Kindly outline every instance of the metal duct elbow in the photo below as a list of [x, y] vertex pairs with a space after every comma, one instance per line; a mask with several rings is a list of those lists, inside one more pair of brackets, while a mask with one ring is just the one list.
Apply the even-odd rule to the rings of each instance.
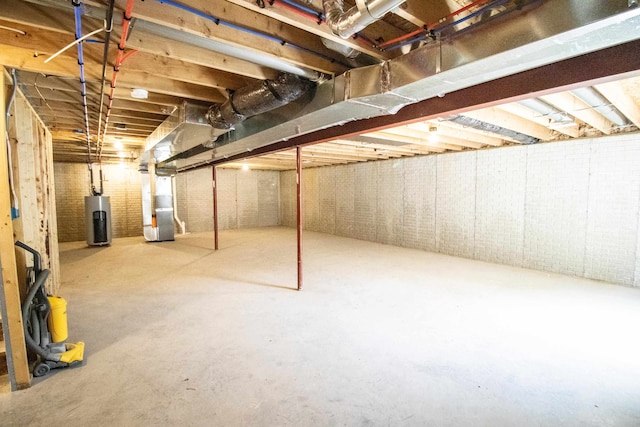
[[249, 117], [273, 110], [296, 100], [306, 93], [313, 83], [293, 74], [283, 73], [273, 80], [265, 80], [258, 83], [246, 86], [236, 91], [222, 104], [213, 104], [208, 111], [206, 117], [211, 126], [218, 129], [232, 129], [233, 125], [242, 121]]
[[384, 15], [402, 4], [406, 0], [356, 0], [356, 5], [347, 11], [344, 11], [343, 0], [323, 0], [323, 7], [325, 15], [326, 23], [333, 33], [338, 36], [345, 39], [351, 36], [376, 21], [384, 17]]
[[539, 143], [540, 139], [532, 136], [499, 126], [469, 117], [464, 115], [455, 114], [445, 117], [444, 119], [458, 124], [467, 127], [475, 129], [499, 134], [524, 144], [532, 144]]

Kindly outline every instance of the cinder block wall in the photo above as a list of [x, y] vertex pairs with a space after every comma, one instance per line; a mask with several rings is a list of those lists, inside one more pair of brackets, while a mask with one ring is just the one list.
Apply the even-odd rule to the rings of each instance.
[[[229, 229], [246, 228], [279, 225], [280, 204], [279, 199], [280, 183], [279, 172], [252, 170], [247, 171], [217, 168], [218, 190], [218, 220], [220, 229]], [[178, 174], [176, 178], [178, 214], [181, 220], [185, 221], [187, 232], [213, 231], [213, 208], [212, 177], [211, 168], [205, 168]]]
[[[306, 229], [348, 237], [500, 263], [601, 280], [619, 284], [640, 286], [639, 216], [640, 204], [640, 136], [636, 134], [555, 143], [513, 147], [309, 169], [303, 170], [304, 219]], [[295, 227], [295, 171], [281, 172], [281, 224]]]
[[[142, 216], [140, 175], [137, 169], [137, 164], [105, 164], [102, 166], [104, 179], [104, 195], [110, 197], [112, 224], [112, 238], [142, 236]], [[64, 242], [85, 240], [84, 197], [90, 195], [90, 180], [87, 164], [69, 163], [54, 163], [58, 233], [58, 241]], [[94, 165], [94, 184], [98, 189], [99, 183], [98, 167]]]

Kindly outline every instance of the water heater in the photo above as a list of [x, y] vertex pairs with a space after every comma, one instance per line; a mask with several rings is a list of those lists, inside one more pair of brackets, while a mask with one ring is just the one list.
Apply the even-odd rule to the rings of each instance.
[[86, 233], [86, 240], [89, 245], [98, 246], [109, 245], [112, 239], [111, 230], [111, 218], [110, 201], [108, 196], [85, 196], [85, 211]]

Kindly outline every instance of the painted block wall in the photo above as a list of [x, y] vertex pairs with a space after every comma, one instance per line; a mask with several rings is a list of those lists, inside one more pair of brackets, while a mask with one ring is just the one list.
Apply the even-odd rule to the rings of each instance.
[[[274, 171], [244, 170], [217, 168], [218, 190], [218, 223], [220, 229], [227, 229], [248, 228], [280, 225], [280, 181], [279, 172]], [[178, 216], [186, 223], [187, 232], [201, 232], [213, 230], [213, 193], [211, 168], [204, 168], [176, 175]]]
[[[303, 189], [305, 228], [309, 230], [463, 257], [595, 279], [618, 284], [640, 286], [640, 227], [640, 137], [637, 133], [593, 139], [455, 153], [303, 170]], [[284, 171], [280, 175], [281, 225], [295, 227], [295, 171]]]
[[[141, 185], [140, 176], [136, 163], [121, 164], [104, 164], [102, 168], [105, 179], [103, 186], [103, 195], [111, 197], [112, 238], [142, 236], [142, 224]], [[86, 239], [85, 232], [85, 226], [84, 197], [90, 195], [90, 177], [86, 164], [56, 162], [54, 168], [58, 232], [58, 238], [59, 242], [81, 241]], [[97, 166], [94, 166], [94, 185], [99, 186]]]

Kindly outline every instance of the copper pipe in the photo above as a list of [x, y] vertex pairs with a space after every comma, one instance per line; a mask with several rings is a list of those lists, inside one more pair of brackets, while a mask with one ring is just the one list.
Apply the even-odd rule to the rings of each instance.
[[219, 250], [218, 237], [218, 220], [217, 197], [217, 179], [216, 168], [215, 164], [212, 168], [212, 173], [213, 195], [213, 210], [214, 232], [214, 250]]
[[299, 146], [296, 147], [296, 169], [297, 191], [296, 190], [297, 198], [297, 289], [298, 291], [302, 290], [303, 285], [302, 268], [302, 232], [303, 228], [302, 207], [302, 158], [301, 154], [302, 148]]

